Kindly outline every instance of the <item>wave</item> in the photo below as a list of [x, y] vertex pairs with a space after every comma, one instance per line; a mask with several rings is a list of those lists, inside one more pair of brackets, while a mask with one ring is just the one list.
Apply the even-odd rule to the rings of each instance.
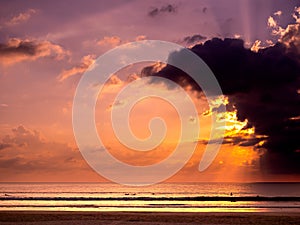
[[286, 202], [290, 201], [295, 202], [300, 202], [300, 197], [298, 196], [293, 197], [287, 196], [288, 197], [282, 196], [269, 197], [265, 196], [246, 196], [234, 197], [230, 196], [226, 197], [222, 196], [208, 196], [186, 197], [137, 197], [139, 196], [134, 197], [130, 196], [126, 197], [22, 197], [7, 196], [3, 197], [0, 197], [0, 201], [10, 201], [14, 200], [23, 201], [77, 201], [129, 201], [127, 200], [134, 201], [191, 201], [228, 201], [232, 202], [243, 201], [271, 201]]

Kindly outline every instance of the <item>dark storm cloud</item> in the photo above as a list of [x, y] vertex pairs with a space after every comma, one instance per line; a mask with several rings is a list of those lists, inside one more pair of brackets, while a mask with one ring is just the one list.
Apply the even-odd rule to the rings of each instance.
[[148, 14], [150, 17], [155, 17], [159, 15], [159, 14], [166, 13], [176, 13], [177, 11], [177, 6], [170, 4], [166, 4], [168, 5], [165, 5], [159, 8], [157, 7], [150, 8], [152, 9], [148, 12]]
[[183, 39], [183, 43], [184, 42], [188, 44], [192, 44], [197, 43], [197, 42], [202, 41], [206, 39], [206, 37], [198, 34], [196, 34], [192, 36], [188, 36]]
[[[191, 50], [203, 59], [208, 65], [214, 73], [225, 95], [229, 97], [230, 107], [234, 106], [237, 110], [237, 116], [240, 121], [248, 120], [248, 127], [255, 127], [255, 134], [258, 136], [267, 136], [264, 144], [257, 145], [259, 138], [250, 140], [225, 139], [226, 143], [230, 142], [234, 144], [245, 146], [256, 146], [257, 149], [266, 149], [266, 152], [261, 159], [262, 169], [275, 173], [300, 173], [300, 102], [300, 94], [298, 93], [300, 88], [300, 63], [297, 58], [298, 51], [292, 48], [287, 48], [284, 43], [277, 43], [276, 45], [254, 52], [245, 48], [243, 40], [233, 39], [227, 39], [223, 40], [215, 38], [202, 44], [194, 46]], [[171, 66], [168, 66], [157, 73], [153, 73], [154, 76], [162, 76], [172, 80], [184, 86], [190, 86], [199, 91], [201, 90], [192, 79], [180, 70]], [[174, 57], [180, 59], [180, 51], [170, 55], [170, 58]], [[151, 70], [148, 67], [147, 72], [151, 74]]]

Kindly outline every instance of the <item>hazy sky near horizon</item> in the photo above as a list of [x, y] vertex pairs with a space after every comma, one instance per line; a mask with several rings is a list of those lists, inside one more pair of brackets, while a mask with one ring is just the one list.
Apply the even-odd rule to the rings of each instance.
[[[187, 47], [202, 43], [215, 37], [222, 39], [227, 38], [238, 38], [244, 40], [245, 47], [256, 51], [260, 48], [272, 46], [279, 40], [285, 43], [287, 39], [282, 39], [289, 24], [299, 25], [299, 12], [295, 15], [295, 8], [300, 6], [299, 0], [284, 1], [280, 0], [227, 0], [149, 1], [127, 0], [105, 1], [92, 0], [86, 1], [73, 0], [59, 1], [40, 1], [2, 0], [0, 4], [0, 172], [0, 181], [100, 181], [104, 180], [89, 167], [80, 154], [75, 142], [72, 127], [72, 103], [76, 87], [82, 75], [95, 59], [109, 50], [119, 45], [138, 40], [160, 40], [174, 42]], [[184, 169], [170, 180], [175, 181], [240, 181], [299, 180], [299, 170], [273, 174], [261, 169], [260, 162], [264, 152], [253, 149], [255, 145], [224, 144], [213, 165], [203, 173], [197, 172], [197, 165], [203, 151], [203, 143], [199, 142], [198, 150]], [[112, 93], [116, 94], [125, 83], [117, 78], [104, 94], [103, 106], [97, 109], [97, 118], [104, 118], [108, 116]], [[127, 160], [132, 163], [130, 157], [135, 157], [145, 163], [152, 163], [170, 153], [168, 149], [165, 153], [149, 153], [149, 161], [143, 156], [135, 156], [131, 151], [127, 155]], [[234, 113], [229, 115], [229, 120], [235, 127], [231, 132], [246, 125], [243, 121], [239, 121]], [[103, 125], [108, 130], [106, 139], [111, 148], [121, 148], [116, 141], [110, 141], [111, 130]], [[199, 107], [200, 114], [208, 105], [195, 95], [193, 99]], [[171, 122], [177, 117], [162, 104], [163, 114], [170, 115]], [[300, 43], [299, 31], [288, 40]], [[209, 119], [204, 116], [198, 117], [202, 123], [209, 126]], [[139, 125], [134, 125], [135, 129], [143, 135], [147, 135]], [[252, 135], [253, 130], [244, 128], [247, 135]], [[171, 139], [177, 136], [175, 131], [169, 135]], [[133, 77], [134, 71], [125, 72], [129, 76]], [[168, 144], [161, 149], [167, 149], [174, 144]], [[204, 136], [209, 135], [204, 125]], [[139, 118], [142, 122], [150, 118]], [[176, 122], [170, 126], [177, 127]], [[260, 44], [254, 45], [258, 39]], [[300, 51], [300, 45], [295, 45]], [[136, 119], [141, 114], [136, 113]], [[240, 135], [244, 135], [242, 130]], [[226, 172], [227, 176], [222, 175]]]

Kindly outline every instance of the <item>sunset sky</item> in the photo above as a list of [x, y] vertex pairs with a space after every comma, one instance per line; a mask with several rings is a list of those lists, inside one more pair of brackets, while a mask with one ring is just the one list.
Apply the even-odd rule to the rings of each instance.
[[[119, 91], [129, 83], [143, 76], [156, 76], [168, 78], [182, 85], [195, 104], [199, 114], [201, 133], [197, 140], [187, 140], [187, 149], [189, 141], [198, 143], [195, 153], [185, 167], [168, 181], [184, 181], [188, 182], [217, 181], [251, 182], [256, 181], [300, 181], [300, 4], [298, 0], [225, 0], [151, 1], [125, 0], [107, 1], [89, 0], [41, 1], [1, 0], [0, 6], [0, 182], [38, 181], [49, 182], [90, 181], [107, 181], [91, 169], [80, 154], [74, 137], [72, 125], [72, 107], [75, 90], [82, 75], [98, 57], [114, 47], [133, 41], [150, 40], [160, 40], [172, 42], [190, 48], [205, 61], [214, 73], [224, 93], [224, 97], [218, 99], [214, 109], [209, 108], [201, 90], [182, 72], [170, 67], [157, 63], [142, 63], [127, 67], [115, 74], [106, 85], [98, 99], [95, 118], [98, 129], [101, 133], [104, 143], [114, 156], [125, 162], [137, 165], [148, 165], [160, 161], [170, 154], [177, 142], [179, 133], [179, 116], [171, 105], [158, 99], [149, 99], [136, 106], [132, 112], [130, 123], [136, 136], [145, 139], [149, 134], [148, 123], [151, 118], [159, 115], [166, 120], [168, 131], [166, 139], [158, 148], [148, 152], [138, 152], [125, 148], [115, 138], [110, 122], [111, 107], [122, 107], [123, 102], [112, 103]], [[203, 172], [198, 172], [198, 166], [209, 136], [211, 123], [210, 110], [218, 110], [219, 104], [226, 104], [227, 112], [219, 116], [226, 120], [225, 137], [220, 152], [210, 167]], [[159, 90], [167, 88], [160, 84], [147, 84]]]

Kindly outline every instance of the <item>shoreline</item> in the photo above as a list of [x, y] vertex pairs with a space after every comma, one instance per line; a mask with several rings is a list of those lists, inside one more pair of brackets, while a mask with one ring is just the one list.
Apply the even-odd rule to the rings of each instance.
[[84, 224], [88, 225], [97, 224], [122, 224], [129, 225], [138, 224], [148, 225], [193, 224], [263, 224], [281, 225], [288, 224], [300, 224], [300, 213], [282, 212], [232, 212], [185, 212], [127, 212], [81, 212], [59, 211], [0, 211], [0, 223], [10, 225], [33, 224], [31, 225], [42, 224], [50, 225], [63, 224], [71, 225], [80, 224], [78, 225]]

